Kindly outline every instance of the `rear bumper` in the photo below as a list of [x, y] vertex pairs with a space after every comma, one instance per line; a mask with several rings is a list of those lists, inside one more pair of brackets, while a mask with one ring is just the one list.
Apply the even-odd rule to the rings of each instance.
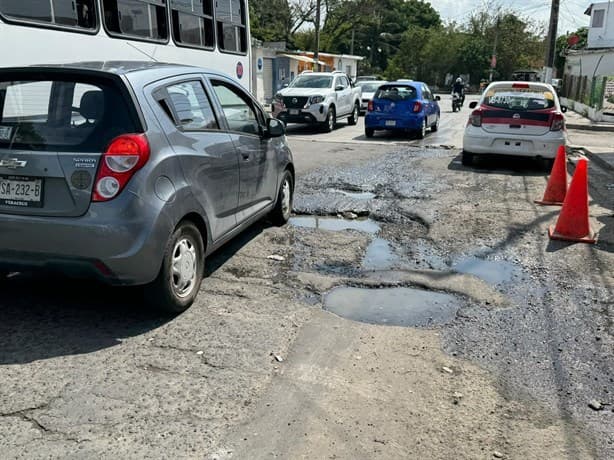
[[[408, 130], [417, 130], [421, 129], [423, 118], [422, 116], [404, 117], [405, 118], [376, 114], [369, 112], [365, 118], [365, 127], [378, 130], [393, 130], [397, 129]], [[394, 121], [394, 125], [390, 124]]]
[[123, 285], [145, 284], [154, 280], [160, 269], [164, 248], [172, 227], [158, 210], [153, 209], [144, 201], [130, 194], [125, 194], [108, 203], [93, 203], [86, 215], [75, 218], [59, 218], [0, 215], [0, 270], [11, 271], [49, 270], [75, 277], [95, 278], [110, 284]]
[[466, 128], [463, 138], [463, 150], [469, 153], [478, 154], [489, 154], [506, 155], [528, 157], [538, 157], [550, 159], [555, 158], [559, 145], [567, 145], [567, 135], [565, 131], [551, 132], [541, 136], [503, 135], [486, 133], [480, 128], [470, 126]]

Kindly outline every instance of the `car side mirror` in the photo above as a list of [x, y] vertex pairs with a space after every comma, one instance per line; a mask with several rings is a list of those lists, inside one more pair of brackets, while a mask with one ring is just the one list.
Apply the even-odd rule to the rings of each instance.
[[267, 121], [266, 137], [271, 138], [280, 137], [284, 135], [286, 131], [285, 126], [283, 122], [275, 118], [268, 118]]
[[561, 105], [561, 111], [564, 113], [566, 113], [568, 109], [568, 107], [564, 105]]
[[441, 98], [438, 94], [436, 97], [435, 95], [435, 100], [438, 101], [442, 100], [441, 99]]
[[477, 105], [478, 104], [477, 101], [472, 101], [471, 103], [470, 101], [469, 108], [474, 109]]
[[338, 85], [335, 87], [335, 91], [341, 91], [345, 89], [346, 88], [342, 85]]

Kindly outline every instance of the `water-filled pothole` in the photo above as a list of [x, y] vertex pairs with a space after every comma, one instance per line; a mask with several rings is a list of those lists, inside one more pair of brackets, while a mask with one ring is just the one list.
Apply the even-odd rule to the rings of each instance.
[[347, 219], [332, 217], [308, 216], [297, 216], [290, 219], [289, 223], [294, 226], [299, 227], [319, 229], [332, 231], [355, 230], [362, 231], [367, 233], [374, 234], [380, 230], [380, 226], [374, 221], [370, 219]]
[[473, 256], [469, 256], [460, 259], [453, 263], [452, 268], [456, 272], [473, 275], [490, 284], [496, 285], [510, 281], [514, 275], [518, 274], [518, 267], [509, 262], [501, 261], [493, 261], [481, 259]]
[[376, 194], [371, 192], [351, 192], [343, 190], [335, 189], [331, 189], [332, 192], [344, 195], [344, 196], [357, 200], [370, 200], [376, 197]]
[[335, 289], [325, 296], [324, 309], [344, 318], [370, 324], [414, 327], [446, 324], [452, 321], [461, 306], [461, 301], [453, 295], [410, 288], [369, 289], [365, 288], [343, 287]]
[[389, 269], [399, 262], [399, 258], [393, 251], [389, 241], [381, 238], [374, 238], [368, 247], [362, 263], [362, 267], [367, 270], [385, 270]]

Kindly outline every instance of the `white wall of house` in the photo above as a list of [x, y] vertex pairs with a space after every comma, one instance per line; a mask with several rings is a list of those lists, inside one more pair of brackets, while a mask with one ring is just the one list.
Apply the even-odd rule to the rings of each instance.
[[568, 55], [566, 59], [566, 65], [565, 74], [581, 76], [588, 76], [592, 78], [594, 76], [610, 76], [614, 75], [614, 49], [604, 49], [603, 51], [595, 50], [587, 50]]
[[593, 3], [589, 8], [591, 18], [589, 24], [587, 46], [589, 48], [601, 48], [614, 47], [614, 2], [603, 2], [599, 3]]

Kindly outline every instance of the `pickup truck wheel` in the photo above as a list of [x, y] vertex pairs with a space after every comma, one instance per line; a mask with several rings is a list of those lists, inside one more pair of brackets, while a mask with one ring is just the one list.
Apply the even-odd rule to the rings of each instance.
[[348, 124], [351, 125], [356, 125], [358, 120], [360, 111], [359, 105], [357, 102], [354, 106], [354, 108], [350, 117], [348, 117]]
[[323, 123], [322, 127], [325, 133], [326, 132], [331, 132], [334, 130], [336, 123], [336, 116], [334, 107], [330, 107], [327, 113], [326, 119]]

